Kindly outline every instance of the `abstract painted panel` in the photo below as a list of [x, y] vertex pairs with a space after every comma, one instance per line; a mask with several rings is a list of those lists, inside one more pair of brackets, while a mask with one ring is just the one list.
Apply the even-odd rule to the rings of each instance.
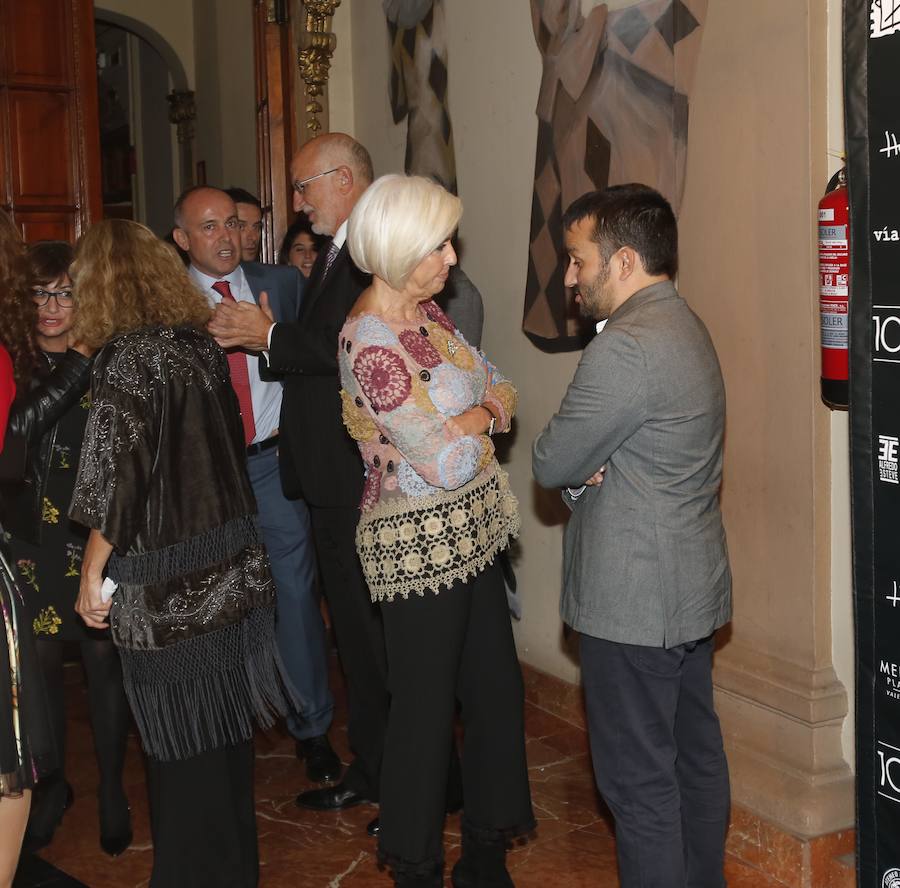
[[564, 284], [564, 248], [561, 215], [569, 203], [583, 193], [617, 183], [642, 182], [661, 190], [677, 211], [683, 191], [688, 129], [688, 99], [698, 56], [707, 0], [639, 0], [598, 4], [584, 17], [582, 0], [531, 0], [534, 34], [543, 59], [543, 75], [537, 106], [538, 130], [527, 281], [523, 329], [537, 345], [551, 351], [581, 348], [583, 328]]
[[434, 178], [455, 194], [457, 189], [452, 129], [447, 102], [448, 73], [445, 13], [443, 0], [384, 0], [392, 46], [391, 105], [395, 124], [408, 117], [405, 169], [407, 173]]

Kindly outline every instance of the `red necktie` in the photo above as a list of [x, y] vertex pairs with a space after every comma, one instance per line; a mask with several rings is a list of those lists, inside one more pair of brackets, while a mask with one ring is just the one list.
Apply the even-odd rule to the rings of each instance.
[[[232, 386], [237, 396], [244, 430], [245, 442], [248, 446], [253, 441], [256, 431], [253, 413], [251, 392], [246, 354], [239, 349], [228, 349], [227, 355], [230, 371]], [[219, 281], [212, 285], [213, 289], [221, 295], [223, 302], [235, 302], [229, 283], [225, 281]]]

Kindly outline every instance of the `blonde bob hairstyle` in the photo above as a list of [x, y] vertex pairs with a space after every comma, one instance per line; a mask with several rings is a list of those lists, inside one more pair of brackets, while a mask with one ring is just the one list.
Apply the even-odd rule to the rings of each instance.
[[456, 228], [462, 213], [462, 201], [435, 182], [422, 177], [391, 174], [379, 178], [366, 190], [349, 217], [348, 230], [348, 245], [350, 254], [357, 267], [380, 278], [395, 290], [402, 290], [410, 274], [425, 257], [450, 237]]
[[205, 297], [193, 284], [174, 248], [161, 240], [147, 227], [129, 220], [111, 219], [97, 222], [78, 241], [70, 274], [73, 281], [76, 310], [72, 334], [74, 339], [97, 349], [117, 336], [147, 327], [189, 325], [203, 330], [211, 315], [211, 310]]

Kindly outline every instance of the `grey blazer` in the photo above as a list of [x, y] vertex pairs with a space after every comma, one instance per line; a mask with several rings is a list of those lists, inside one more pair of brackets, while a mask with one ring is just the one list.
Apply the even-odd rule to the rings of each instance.
[[605, 463], [608, 467], [601, 487], [588, 487], [577, 499], [564, 495], [573, 512], [564, 538], [564, 585], [560, 607], [563, 620], [579, 632], [616, 642], [667, 648], [706, 637], [731, 618], [731, 577], [718, 497], [721, 482], [725, 392], [717, 356], [705, 326], [667, 281], [640, 290], [613, 313], [602, 332], [587, 346], [561, 406], [533, 445], [533, 475], [543, 487], [577, 488]]

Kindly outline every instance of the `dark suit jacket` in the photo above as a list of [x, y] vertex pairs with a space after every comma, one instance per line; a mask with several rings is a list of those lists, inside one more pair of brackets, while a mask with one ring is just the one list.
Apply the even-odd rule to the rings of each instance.
[[268, 265], [255, 262], [242, 262], [241, 266], [255, 300], [259, 302], [260, 293], [264, 291], [268, 294], [269, 303], [276, 321], [294, 322], [298, 317], [307, 280], [294, 266]]
[[339, 334], [348, 313], [371, 279], [353, 266], [346, 243], [335, 259], [332, 267], [323, 282], [321, 277], [327, 252], [323, 250], [312, 273], [297, 323], [277, 323], [272, 334], [269, 355], [269, 366], [272, 372], [283, 376], [284, 392], [280, 430], [282, 441], [279, 451], [282, 482], [286, 496], [304, 498], [310, 506], [321, 508], [357, 508], [360, 502], [364, 480], [362, 463], [357, 446], [346, 431], [342, 419], [337, 355]]

